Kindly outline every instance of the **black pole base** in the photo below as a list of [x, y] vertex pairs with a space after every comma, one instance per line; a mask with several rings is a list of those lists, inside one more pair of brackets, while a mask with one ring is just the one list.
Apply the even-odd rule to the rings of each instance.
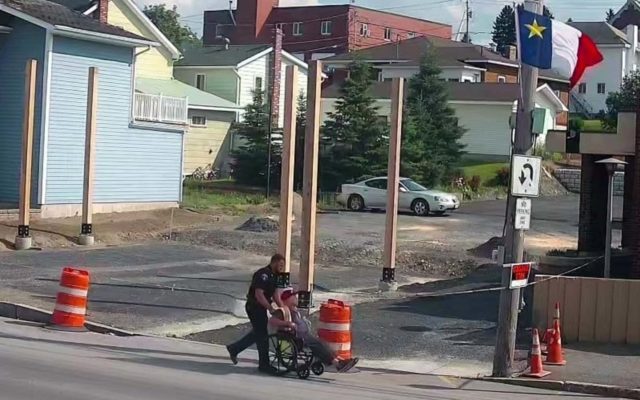
[[299, 292], [298, 293], [298, 307], [302, 309], [310, 309], [312, 305], [312, 297], [311, 292], [307, 291], [301, 291]]
[[280, 288], [286, 288], [290, 286], [290, 274], [289, 272], [285, 272], [277, 275], [277, 287]]
[[383, 268], [382, 281], [385, 282], [395, 282], [395, 268]]
[[81, 234], [84, 235], [92, 235], [93, 233], [92, 224], [85, 224], [83, 223], [81, 227]]

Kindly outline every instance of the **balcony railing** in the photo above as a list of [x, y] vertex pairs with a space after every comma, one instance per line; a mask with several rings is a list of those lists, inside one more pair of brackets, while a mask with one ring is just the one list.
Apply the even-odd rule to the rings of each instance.
[[139, 93], [135, 93], [134, 116], [135, 120], [152, 122], [156, 122], [172, 124], [186, 124], [188, 116], [188, 99], [158, 95]]

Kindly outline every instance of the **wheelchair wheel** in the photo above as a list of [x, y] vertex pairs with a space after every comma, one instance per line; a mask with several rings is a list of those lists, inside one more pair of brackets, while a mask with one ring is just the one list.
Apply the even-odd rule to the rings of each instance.
[[298, 367], [297, 371], [296, 371], [299, 378], [301, 379], [305, 379], [309, 378], [310, 374], [310, 372], [309, 368], [305, 365]]
[[296, 345], [292, 340], [275, 335], [269, 336], [269, 362], [271, 366], [277, 369], [279, 373], [283, 374], [290, 371], [296, 371], [297, 366], [298, 354]]
[[325, 369], [323, 364], [321, 363], [323, 362], [314, 362], [311, 366], [311, 370], [315, 375], [319, 376], [323, 374]]

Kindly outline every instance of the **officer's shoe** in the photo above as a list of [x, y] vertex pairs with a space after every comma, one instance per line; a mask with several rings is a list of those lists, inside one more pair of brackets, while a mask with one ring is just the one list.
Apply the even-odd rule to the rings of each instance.
[[259, 372], [270, 375], [277, 375], [278, 373], [278, 369], [274, 367], [268, 365], [266, 366], [259, 366]]
[[236, 353], [232, 352], [231, 348], [228, 346], [226, 346], [226, 348], [229, 354], [229, 357], [231, 361], [234, 365], [237, 365], [238, 363], [238, 357]]

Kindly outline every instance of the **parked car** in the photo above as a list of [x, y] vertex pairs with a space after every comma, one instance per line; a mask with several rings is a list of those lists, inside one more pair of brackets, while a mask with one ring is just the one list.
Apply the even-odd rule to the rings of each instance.
[[[418, 216], [426, 216], [432, 213], [441, 215], [459, 208], [460, 202], [456, 195], [429, 189], [408, 178], [400, 178], [399, 187], [399, 211], [411, 211]], [[353, 211], [361, 211], [367, 209], [386, 209], [387, 195], [387, 177], [378, 177], [351, 184], [341, 184], [341, 191], [337, 198], [338, 202]]]

